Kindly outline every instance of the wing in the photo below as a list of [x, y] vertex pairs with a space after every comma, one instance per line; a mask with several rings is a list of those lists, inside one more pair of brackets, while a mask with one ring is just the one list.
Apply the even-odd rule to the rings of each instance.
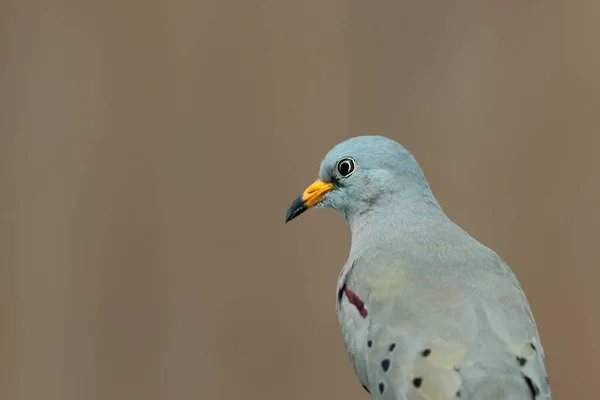
[[[476, 252], [467, 258], [459, 252], [453, 253], [418, 252], [398, 254], [394, 251], [378, 249], [362, 253], [340, 278], [340, 318], [348, 352], [360, 381], [376, 400], [445, 400], [449, 399], [514, 400], [550, 399], [544, 356], [535, 324], [525, 297], [512, 271], [490, 250]], [[425, 258], [416, 259], [414, 254], [426, 254]]]

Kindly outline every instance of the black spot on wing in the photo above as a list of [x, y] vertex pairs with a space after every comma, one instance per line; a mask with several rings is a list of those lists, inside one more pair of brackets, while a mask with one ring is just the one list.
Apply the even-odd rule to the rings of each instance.
[[538, 396], [540, 392], [539, 389], [535, 383], [528, 377], [524, 375], [523, 376], [530, 390], [532, 397], [532, 399], [534, 399]]
[[396, 345], [397, 344], [394, 343], [390, 344], [389, 349], [390, 353], [391, 352], [395, 349]]
[[517, 359], [518, 364], [522, 367], [526, 365], [527, 361], [525, 358], [521, 357], [517, 357], [516, 359]]
[[426, 357], [430, 355], [431, 351], [430, 349], [426, 349], [421, 352], [423, 353], [421, 353], [423, 357]]
[[390, 360], [388, 359], [384, 359], [381, 363], [382, 368], [384, 372], [387, 372], [389, 368], [390, 364]]
[[379, 388], [380, 393], [383, 394], [383, 393], [385, 389], [384, 383], [382, 382], [378, 384], [380, 385], [378, 386]]
[[420, 377], [416, 377], [418, 378], [414, 378], [412, 382], [415, 388], [419, 388], [422, 384], [423, 379]]
[[371, 348], [372, 346], [372, 340], [368, 340], [367, 343], [368, 347]]
[[530, 343], [530, 347], [531, 346], [533, 350], [537, 352], [537, 350], [536, 346], [532, 343]]

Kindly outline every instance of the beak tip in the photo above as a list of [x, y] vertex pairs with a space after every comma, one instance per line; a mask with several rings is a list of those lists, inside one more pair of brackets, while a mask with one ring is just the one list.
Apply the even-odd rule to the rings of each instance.
[[285, 219], [286, 224], [290, 221], [298, 216], [308, 209], [304, 202], [301, 195], [298, 198], [294, 200], [294, 201], [290, 207], [287, 211]]
[[333, 185], [318, 179], [304, 191], [304, 193], [293, 201], [286, 214], [285, 224], [306, 211], [311, 207], [323, 201], [323, 194], [333, 189]]

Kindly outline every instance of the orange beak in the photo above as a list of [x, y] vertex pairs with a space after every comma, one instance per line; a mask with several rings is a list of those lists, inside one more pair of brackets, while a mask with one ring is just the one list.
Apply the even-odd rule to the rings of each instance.
[[318, 179], [305, 190], [302, 195], [297, 198], [292, 204], [288, 210], [286, 216], [286, 223], [298, 216], [310, 208], [323, 201], [325, 193], [333, 189], [333, 185]]

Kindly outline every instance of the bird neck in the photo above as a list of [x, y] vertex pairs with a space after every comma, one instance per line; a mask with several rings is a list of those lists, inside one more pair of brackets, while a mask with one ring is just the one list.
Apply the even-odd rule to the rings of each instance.
[[396, 243], [405, 243], [410, 245], [429, 239], [434, 231], [445, 225], [452, 225], [452, 223], [442, 210], [437, 201], [429, 191], [421, 193], [407, 193], [381, 198], [377, 204], [368, 208], [363, 212], [357, 213], [350, 218], [346, 218], [351, 228], [352, 238], [351, 253], [357, 252], [376, 242], [394, 241]]

